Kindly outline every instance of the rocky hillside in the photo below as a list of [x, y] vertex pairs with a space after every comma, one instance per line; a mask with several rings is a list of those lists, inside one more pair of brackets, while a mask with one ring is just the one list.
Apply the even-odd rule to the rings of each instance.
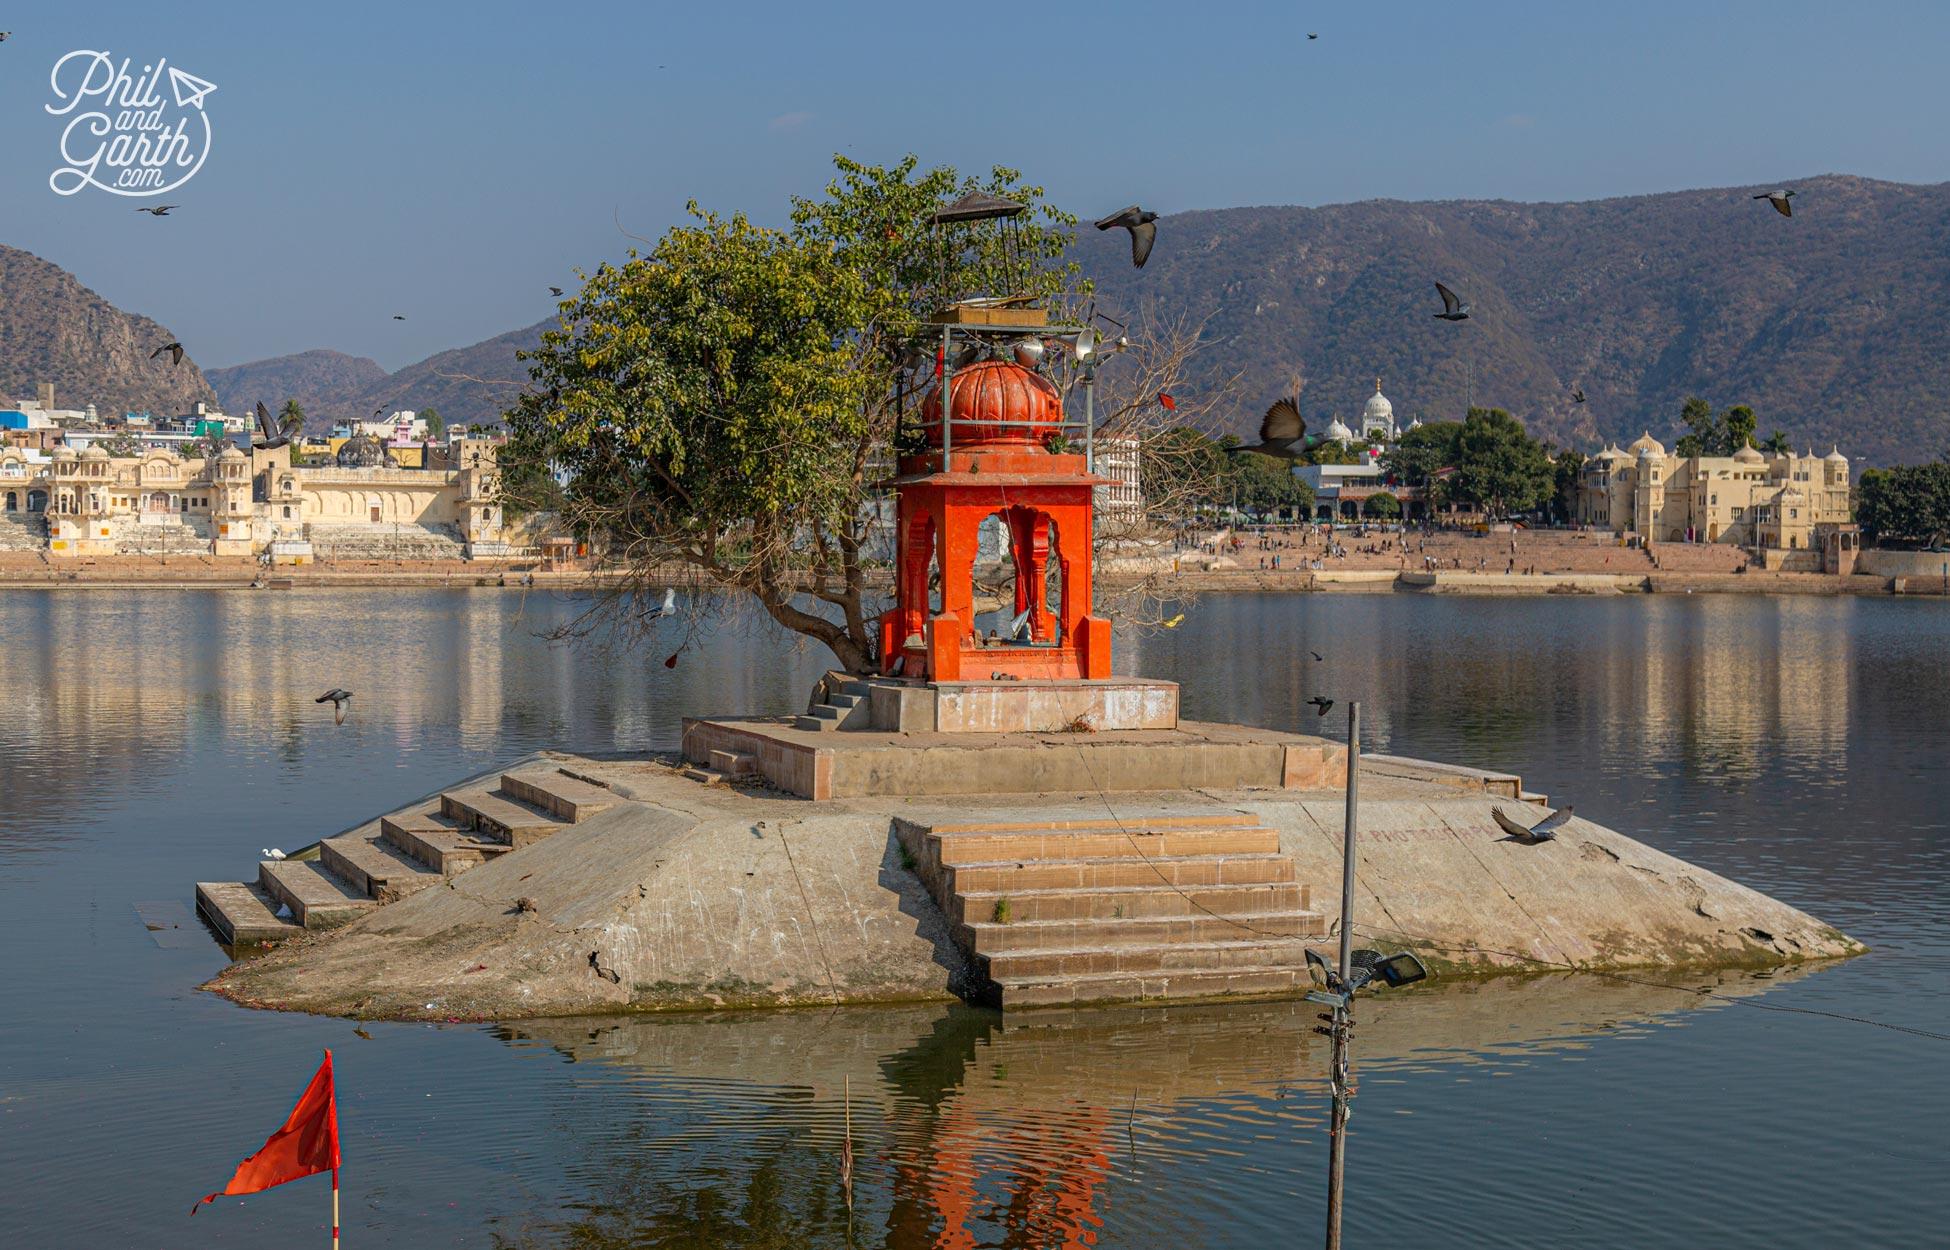
[[375, 360], [321, 349], [249, 364], [210, 370], [207, 375], [226, 411], [247, 412], [260, 400], [275, 410], [287, 399], [296, 399], [316, 427], [322, 426], [318, 419], [363, 388], [381, 383], [390, 376]]
[[[1800, 181], [1791, 220], [1748, 197], [1760, 188], [1702, 190], [1582, 203], [1370, 202], [1319, 208], [1247, 208], [1181, 214], [1160, 220], [1157, 248], [1142, 272], [1130, 268], [1126, 236], [1085, 229], [1079, 251], [1107, 306], [1119, 317], [1146, 304], [1209, 318], [1201, 378], [1244, 374], [1233, 428], [1256, 428], [1257, 414], [1298, 375], [1310, 423], [1334, 413], [1354, 418], [1380, 375], [1399, 419], [1457, 415], [1472, 373], [1475, 402], [1506, 407], [1547, 438], [1583, 447], [1651, 430], [1670, 444], [1685, 396], [1755, 406], [1763, 435], [1777, 427], [1825, 451], [1831, 442], [1874, 464], [1934, 457], [1950, 444], [1950, 336], [1942, 309], [1950, 305], [1950, 185], [1916, 186], [1829, 175]], [[1442, 280], [1477, 306], [1466, 324], [1438, 322], [1434, 281]], [[1589, 403], [1574, 405], [1570, 392], [1581, 385]]]
[[38, 383], [53, 383], [56, 406], [81, 408], [91, 403], [104, 415], [143, 411], [159, 416], [185, 413], [194, 401], [215, 399], [211, 386], [188, 355], [174, 367], [167, 356], [151, 361], [150, 353], [177, 337], [167, 328], [147, 318], [118, 309], [56, 265], [27, 252], [0, 245], [0, 405], [35, 396]]

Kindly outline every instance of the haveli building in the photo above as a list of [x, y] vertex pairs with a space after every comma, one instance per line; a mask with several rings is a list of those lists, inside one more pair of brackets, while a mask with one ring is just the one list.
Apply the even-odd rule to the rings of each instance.
[[1582, 523], [1649, 540], [1727, 543], [1764, 549], [1809, 550], [1822, 548], [1851, 522], [1851, 477], [1848, 459], [1836, 449], [1828, 455], [1765, 454], [1750, 445], [1727, 457], [1677, 457], [1647, 433], [1624, 450], [1611, 445], [1584, 462], [1577, 511]]
[[292, 465], [287, 448], [245, 452], [233, 445], [212, 457], [188, 458], [154, 446], [132, 456], [116, 456], [100, 445], [56, 447], [50, 455], [15, 446], [0, 450], [0, 550], [43, 550], [53, 559], [104, 555], [200, 553], [221, 556], [269, 556], [277, 563], [307, 563], [316, 558], [381, 559], [476, 559], [506, 556], [494, 442], [483, 439], [458, 439], [427, 469], [402, 469], [376, 439], [355, 438], [342, 445], [328, 465]]

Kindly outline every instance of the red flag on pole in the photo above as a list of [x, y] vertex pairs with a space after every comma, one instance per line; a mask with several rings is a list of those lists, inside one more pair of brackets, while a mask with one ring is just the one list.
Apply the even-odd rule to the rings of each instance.
[[328, 1049], [321, 1065], [281, 1128], [274, 1133], [259, 1151], [243, 1160], [225, 1189], [202, 1198], [191, 1211], [224, 1195], [250, 1194], [311, 1175], [339, 1169], [340, 1156], [331, 1053]]

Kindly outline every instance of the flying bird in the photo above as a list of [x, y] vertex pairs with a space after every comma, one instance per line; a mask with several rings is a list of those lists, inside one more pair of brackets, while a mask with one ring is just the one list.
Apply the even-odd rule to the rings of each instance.
[[1316, 696], [1305, 701], [1310, 705], [1314, 706], [1318, 709], [1317, 716], [1324, 717], [1334, 705], [1335, 700], [1320, 696]]
[[183, 346], [179, 341], [173, 341], [153, 350], [149, 359], [153, 360], [166, 352], [171, 355], [172, 367], [179, 366], [185, 353]]
[[1309, 650], [1309, 653], [1316, 662], [1324, 662], [1324, 657], [1320, 652]]
[[1306, 36], [1308, 40], [1317, 40], [1320, 36], [1316, 33], [1310, 33]]
[[1130, 230], [1134, 267], [1143, 268], [1153, 248], [1156, 232], [1155, 222], [1159, 214], [1132, 205], [1094, 223], [1100, 231], [1120, 227]]
[[1785, 217], [1792, 217], [1792, 210], [1789, 201], [1796, 193], [1793, 189], [1782, 189], [1767, 193], [1758, 194], [1750, 197], [1755, 200], [1768, 200], [1779, 214]]
[[391, 319], [402, 321], [408, 319], [403, 315], [394, 314]]
[[261, 437], [252, 440], [252, 446], [256, 449], [267, 450], [283, 447], [291, 443], [291, 436], [277, 427], [269, 411], [260, 400], [255, 406], [255, 419]]
[[1250, 452], [1282, 459], [1293, 460], [1303, 454], [1306, 446], [1305, 423], [1295, 397], [1279, 399], [1267, 409], [1260, 428], [1258, 444], [1233, 448], [1234, 452]]
[[383, 407], [373, 410], [372, 419], [377, 419], [386, 411]]
[[551, 295], [558, 298], [563, 295], [563, 288], [555, 286], [550, 286]]
[[0, 42], [3, 42], [12, 35], [10, 31], [0, 32]]
[[340, 688], [333, 688], [315, 699], [315, 703], [323, 704], [328, 701], [333, 702], [335, 724], [343, 724], [346, 716], [346, 705], [353, 696], [351, 691]]
[[1550, 813], [1534, 825], [1526, 827], [1507, 814], [1501, 807], [1494, 807], [1491, 812], [1497, 824], [1509, 836], [1505, 839], [1527, 845], [1534, 845], [1555, 839], [1557, 830], [1564, 826], [1572, 818], [1573, 808], [1567, 805]]
[[139, 207], [134, 211], [145, 212], [157, 217], [168, 215], [172, 210], [180, 205], [162, 205], [151, 207]]
[[1439, 319], [1456, 322], [1468, 319], [1473, 306], [1462, 301], [1452, 290], [1438, 281], [1435, 285], [1444, 303], [1444, 312], [1432, 314]]
[[1573, 389], [1571, 396], [1574, 403], [1581, 404], [1586, 403], [1586, 396], [1581, 387]]
[[668, 616], [674, 615], [676, 611], [675, 593], [674, 588], [667, 588], [663, 599], [659, 606], [647, 613], [645, 619], [653, 620]]

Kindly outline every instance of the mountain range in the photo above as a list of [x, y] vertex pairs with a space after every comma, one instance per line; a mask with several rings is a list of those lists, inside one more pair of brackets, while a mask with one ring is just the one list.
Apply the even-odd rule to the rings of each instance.
[[[1791, 219], [1750, 197], [1771, 187], [1698, 190], [1575, 203], [1373, 201], [1316, 208], [1258, 207], [1178, 213], [1158, 220], [1158, 243], [1143, 271], [1131, 267], [1126, 235], [1083, 228], [1075, 254], [1098, 287], [1101, 308], [1126, 321], [1160, 309], [1204, 321], [1205, 342], [1184, 385], [1192, 391], [1237, 376], [1228, 426], [1250, 434], [1266, 404], [1297, 387], [1315, 429], [1337, 414], [1354, 424], [1378, 377], [1400, 421], [1457, 417], [1467, 401], [1509, 409], [1549, 441], [1589, 449], [1650, 431], [1670, 445], [1685, 397], [1755, 407], [1763, 435], [1780, 428], [1802, 446], [1838, 444], [1855, 459], [1875, 464], [1932, 459], [1949, 447], [1950, 184], [1920, 186], [1833, 175], [1799, 181]], [[495, 420], [528, 374], [514, 353], [538, 343], [545, 321], [387, 373], [372, 361], [321, 349], [207, 372], [226, 410], [298, 398], [315, 427], [382, 409], [436, 407], [449, 422]], [[189, 361], [174, 377], [132, 357], [136, 345], [167, 333], [150, 322], [118, 313], [50, 264], [0, 248], [0, 327], [39, 326], [39, 338], [0, 337], [0, 387], [54, 379], [67, 395], [160, 405], [165, 381], [185, 397], [203, 378]], [[1451, 286], [1475, 307], [1468, 322], [1440, 322], [1434, 281]], [[85, 347], [114, 343], [96, 379]]]

